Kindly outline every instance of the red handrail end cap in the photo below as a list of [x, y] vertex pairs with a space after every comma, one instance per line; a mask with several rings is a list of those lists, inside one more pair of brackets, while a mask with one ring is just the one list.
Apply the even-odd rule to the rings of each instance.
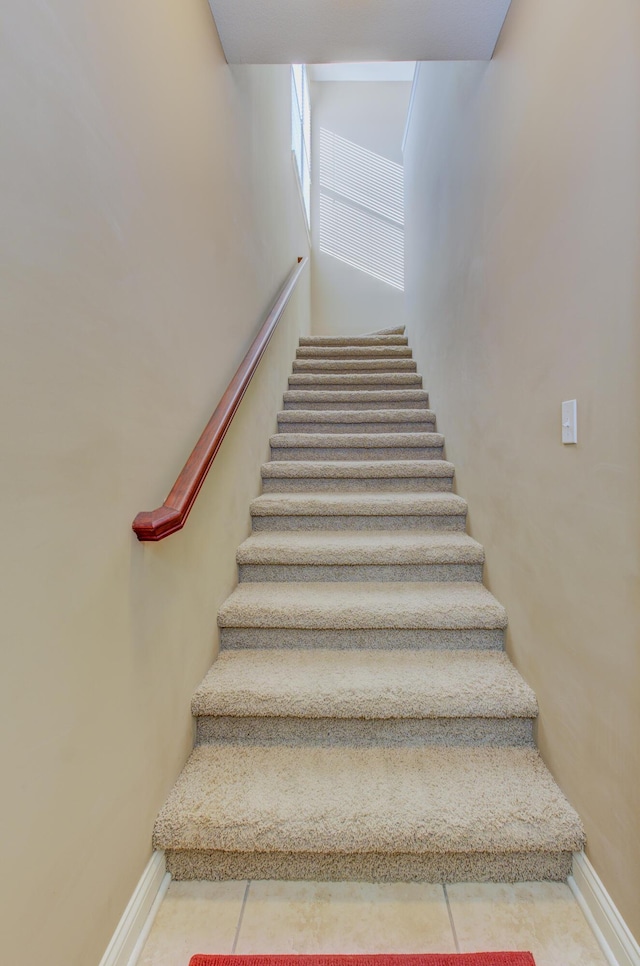
[[164, 505], [152, 511], [142, 511], [138, 513], [133, 522], [132, 527], [139, 540], [143, 542], [160, 540], [165, 536], [182, 528], [184, 524], [183, 516], [179, 510]]

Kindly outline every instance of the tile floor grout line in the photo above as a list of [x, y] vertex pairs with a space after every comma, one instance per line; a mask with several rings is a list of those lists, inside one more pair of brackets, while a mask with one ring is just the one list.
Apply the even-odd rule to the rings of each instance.
[[239, 939], [240, 932], [249, 891], [252, 880], [247, 880], [247, 884], [245, 890], [240, 912], [233, 944], [231, 954], [234, 955], [236, 951], [237, 944]]
[[444, 893], [449, 920], [452, 931], [456, 953], [460, 953], [460, 949], [456, 931], [446, 885], [443, 881], [442, 885]]

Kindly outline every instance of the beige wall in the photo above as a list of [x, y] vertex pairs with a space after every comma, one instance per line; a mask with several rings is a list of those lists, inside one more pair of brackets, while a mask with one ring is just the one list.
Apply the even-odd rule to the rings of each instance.
[[[355, 145], [355, 161], [366, 174], [367, 154], [363, 163], [357, 151], [361, 148], [397, 165], [403, 165], [401, 148], [411, 84], [403, 82], [317, 82], [311, 84], [312, 112], [312, 310], [314, 332], [326, 334], [356, 334], [398, 324], [403, 311], [404, 296], [403, 291], [323, 251], [320, 242], [319, 182], [321, 130], [332, 132]], [[352, 204], [349, 198], [341, 198], [348, 205]]]
[[9, 2], [3, 8], [0, 59], [2, 206], [0, 237], [2, 324], [3, 551], [2, 660], [0, 708], [2, 719], [2, 961], [17, 966], [91, 966], [97, 964], [150, 854], [153, 819], [192, 745], [190, 695], [216, 653], [216, 608], [236, 582], [235, 549], [249, 530], [248, 500], [259, 491], [259, 464], [265, 456], [300, 329], [308, 331], [309, 271], [301, 283], [217, 458], [185, 530], [160, 544], [138, 544], [130, 528], [135, 512], [160, 505], [295, 259], [306, 252], [306, 235], [290, 157], [289, 68], [229, 68], [225, 63], [206, 0]]
[[[640, 936], [640, 600], [639, 572], [640, 308], [638, 273], [640, 242], [640, 6], [636, 0], [513, 0], [493, 61], [486, 64], [424, 64], [421, 68], [405, 157], [407, 208], [407, 313], [410, 338], [457, 472], [458, 491], [470, 500], [470, 531], [487, 546], [487, 583], [509, 611], [508, 649], [540, 700], [539, 744], [545, 759], [587, 826], [589, 856], [630, 927]], [[560, 444], [560, 402], [578, 400], [579, 443], [573, 447]]]

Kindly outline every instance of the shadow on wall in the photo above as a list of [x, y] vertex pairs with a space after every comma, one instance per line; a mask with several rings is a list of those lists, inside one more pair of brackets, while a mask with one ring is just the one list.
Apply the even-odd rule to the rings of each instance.
[[341, 261], [400, 290], [404, 291], [404, 181], [403, 166], [321, 127], [319, 151], [319, 183], [320, 187], [319, 224], [320, 251]]

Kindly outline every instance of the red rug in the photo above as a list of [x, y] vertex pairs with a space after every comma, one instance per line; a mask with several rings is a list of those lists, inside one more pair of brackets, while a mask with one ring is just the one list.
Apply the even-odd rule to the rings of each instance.
[[536, 966], [533, 957], [530, 952], [486, 952], [465, 954], [415, 954], [359, 955], [250, 955], [243, 956], [221, 955], [196, 955], [191, 958], [189, 966]]

